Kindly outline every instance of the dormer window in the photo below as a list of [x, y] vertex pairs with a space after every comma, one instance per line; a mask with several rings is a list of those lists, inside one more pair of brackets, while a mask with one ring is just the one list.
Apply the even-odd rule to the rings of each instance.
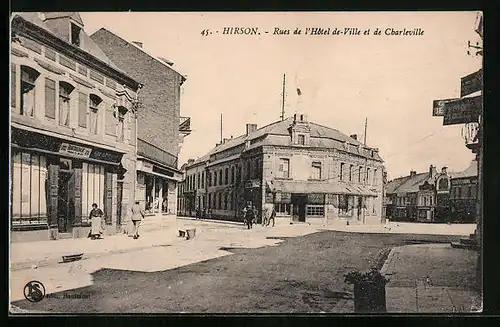
[[301, 145], [305, 145], [305, 135], [299, 134], [298, 137], [298, 144]]
[[77, 25], [73, 23], [70, 23], [70, 42], [71, 44], [79, 47], [80, 45], [80, 38], [81, 28]]

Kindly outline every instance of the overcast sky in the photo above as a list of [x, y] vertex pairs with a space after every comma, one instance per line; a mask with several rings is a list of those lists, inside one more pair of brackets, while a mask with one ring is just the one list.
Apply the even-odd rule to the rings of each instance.
[[[439, 167], [448, 166], [450, 170], [459, 171], [465, 169], [474, 157], [465, 146], [461, 133], [462, 125], [442, 126], [442, 117], [432, 117], [432, 100], [460, 97], [460, 78], [481, 68], [481, 57], [467, 56], [467, 41], [477, 42], [480, 37], [473, 31], [477, 12], [461, 12], [295, 13], [148, 13], [124, 12], [120, 13], [81, 13], [87, 33], [91, 34], [102, 26], [130, 41], [141, 41], [145, 50], [174, 62], [174, 67], [188, 78], [182, 87], [181, 116], [190, 116], [193, 132], [185, 140], [179, 159], [180, 165], [189, 158], [200, 157], [220, 140], [220, 114], [223, 113], [223, 137], [237, 136], [245, 132], [245, 123], [256, 123], [259, 127], [280, 119], [281, 95], [283, 73], [287, 74], [286, 116], [291, 116], [298, 110], [306, 113], [311, 121], [335, 128], [348, 135], [357, 133], [362, 139], [366, 117], [368, 119], [367, 145], [379, 148], [390, 178], [406, 175], [410, 170], [427, 171], [430, 164]], [[316, 27], [342, 29], [355, 26], [361, 30], [381, 28], [381, 36], [349, 36], [271, 35], [275, 27], [293, 30], [297, 27], [302, 29]], [[260, 36], [222, 35], [223, 27], [259, 27]], [[385, 36], [385, 28], [412, 30], [417, 27], [424, 31], [424, 36]], [[300, 104], [297, 98], [296, 83], [302, 89]], [[214, 33], [208, 36], [200, 35], [205, 28]]]

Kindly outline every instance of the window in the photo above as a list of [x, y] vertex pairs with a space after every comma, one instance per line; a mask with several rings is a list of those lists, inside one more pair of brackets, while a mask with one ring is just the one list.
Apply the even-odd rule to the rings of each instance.
[[312, 172], [311, 179], [320, 180], [321, 178], [321, 162], [313, 162], [312, 165]]
[[246, 174], [247, 178], [245, 179], [249, 180], [251, 177], [251, 162], [249, 161], [247, 161], [247, 170]]
[[373, 185], [376, 185], [378, 181], [377, 176], [377, 169], [374, 169], [373, 174]]
[[462, 196], [462, 189], [461, 187], [457, 187], [457, 198], [461, 198]]
[[231, 169], [231, 184], [234, 184], [235, 182], [236, 177], [235, 174], [235, 169], [234, 165]]
[[430, 205], [431, 207], [433, 204], [433, 200], [432, 196], [429, 197]]
[[47, 78], [45, 78], [45, 117], [53, 119], [57, 118], [56, 117], [56, 84], [54, 80]]
[[[70, 117], [71, 95], [74, 89], [73, 86], [65, 82], [60, 82], [59, 85], [59, 124], [63, 126], [70, 126]], [[86, 114], [86, 105], [83, 109], [82, 107], [81, 110], [84, 110]], [[85, 123], [86, 125], [86, 120]]]
[[210, 192], [208, 195], [208, 209], [212, 208], [212, 195]]
[[241, 181], [242, 171], [242, 170], [241, 166], [238, 166], [237, 171], [236, 177], [236, 181], [237, 183]]
[[278, 215], [290, 215], [290, 204], [286, 203], [276, 203], [275, 206], [275, 210]]
[[212, 174], [209, 172], [207, 172], [207, 181], [208, 187], [211, 187], [212, 185]]
[[225, 183], [226, 185], [229, 184], [229, 168], [225, 168], [225, 174], [224, 179], [225, 177]]
[[340, 163], [340, 167], [339, 178], [341, 182], [343, 180], [344, 168], [344, 163]]
[[359, 183], [363, 183], [365, 181], [363, 180], [364, 176], [363, 168], [361, 165], [359, 168], [359, 174], [358, 181]]
[[218, 194], [218, 209], [222, 209], [222, 194]]
[[369, 184], [370, 178], [370, 168], [366, 168], [366, 178], [365, 183], [368, 184]]
[[223, 169], [219, 170], [219, 185], [223, 185], [223, 170], [221, 170]]
[[89, 214], [91, 209], [90, 207], [92, 203], [98, 203], [99, 208], [103, 208], [104, 200], [104, 190], [105, 170], [104, 166], [97, 165], [84, 163], [82, 165], [82, 222], [88, 222]]
[[99, 133], [98, 132], [98, 108], [102, 101], [102, 99], [98, 96], [94, 94], [91, 94], [90, 97], [90, 106], [89, 104], [90, 110], [90, 133], [95, 134]]
[[279, 167], [280, 177], [285, 178], [289, 178], [289, 159], [281, 158], [283, 159], [280, 159]]
[[16, 98], [17, 94], [16, 93], [16, 77], [16, 66], [15, 64], [11, 64], [11, 95], [10, 93], [11, 99], [11, 107], [14, 108], [16, 107]]
[[307, 216], [316, 216], [323, 217], [324, 215], [324, 206], [322, 205], [307, 205], [307, 210], [306, 212]]
[[106, 126], [105, 128], [105, 132], [107, 135], [116, 136], [117, 128], [117, 121], [115, 115], [115, 107], [109, 104], [106, 104], [106, 108], [105, 113], [106, 114], [105, 121]]
[[228, 210], [228, 194], [225, 194], [224, 197], [224, 209], [227, 210]]
[[422, 197], [424, 198], [424, 202], [423, 200], [424, 206], [427, 206], [427, 197], [426, 196]]
[[438, 185], [438, 189], [443, 190], [449, 189], [448, 188], [448, 179], [444, 178], [442, 178], [441, 180], [440, 178]]
[[353, 168], [353, 165], [350, 165], [349, 168], [349, 182], [350, 182], [354, 181], [352, 179]]
[[214, 180], [213, 178], [214, 182], [213, 185], [216, 186], [217, 186], [217, 174], [216, 170], [213, 174], [214, 176]]
[[118, 131], [116, 132], [117, 140], [118, 142], [122, 142], [124, 141], [125, 123], [125, 114], [123, 111], [119, 110], [118, 111], [118, 116], [116, 130]]
[[31, 68], [26, 66], [22, 66], [21, 71], [21, 99], [20, 114], [32, 117], [34, 116], [35, 106], [36, 100], [35, 102], [36, 81], [39, 75], [37, 71]]
[[71, 44], [75, 45], [76, 46], [80, 46], [80, 36], [81, 28], [75, 24], [71, 23]]
[[298, 136], [298, 144], [301, 145], [305, 145], [305, 136], [300, 134]]
[[205, 186], [205, 173], [206, 172], [202, 171], [201, 184], [201, 188], [204, 188]]
[[201, 177], [200, 173], [198, 173], [197, 178], [197, 188], [200, 189], [201, 185]]
[[[78, 92], [78, 114], [79, 112], [78, 119], [78, 126], [85, 128], [87, 127], [87, 109], [88, 111], [87, 100], [88, 96], [82, 92]], [[68, 113], [70, 112], [68, 109]]]
[[12, 226], [27, 225], [47, 225], [47, 202], [46, 197], [48, 189], [48, 185], [47, 181], [48, 175], [46, 157], [35, 154], [17, 152], [12, 154], [12, 176], [12, 195], [11, 199], [12, 221]]

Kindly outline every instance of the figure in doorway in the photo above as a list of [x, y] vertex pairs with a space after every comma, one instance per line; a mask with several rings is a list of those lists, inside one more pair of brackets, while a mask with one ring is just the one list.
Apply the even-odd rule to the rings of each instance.
[[89, 220], [91, 220], [91, 229], [88, 236], [90, 238], [93, 240], [101, 238], [102, 232], [103, 234], [102, 225], [102, 218], [104, 215], [103, 211], [100, 209], [96, 203], [92, 203], [92, 209], [89, 215]]
[[138, 230], [142, 220], [144, 219], [145, 215], [144, 211], [142, 209], [139, 204], [139, 201], [135, 201], [135, 203], [132, 207], [131, 210], [132, 216], [131, 214], [131, 219], [133, 223], [134, 228], [133, 233], [133, 238], [138, 240], [139, 236]]

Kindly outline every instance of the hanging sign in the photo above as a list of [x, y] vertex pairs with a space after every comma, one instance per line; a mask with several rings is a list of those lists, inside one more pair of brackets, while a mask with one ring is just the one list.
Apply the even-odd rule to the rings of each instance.
[[453, 99], [449, 99], [435, 100], [433, 102], [433, 116], [444, 116], [445, 110], [445, 104], [449, 102], [459, 100], [459, 98], [451, 98]]
[[482, 96], [475, 96], [477, 97], [464, 98], [454, 101], [445, 103], [445, 112], [443, 121], [443, 125], [466, 124], [468, 123], [479, 122], [479, 116], [482, 109]]
[[463, 97], [479, 91], [481, 91], [483, 82], [482, 83], [483, 77], [483, 73], [482, 69], [478, 70], [478, 71], [461, 78], [461, 97]]
[[66, 143], [62, 143], [59, 150], [60, 153], [64, 153], [74, 155], [80, 156], [88, 158], [90, 155], [92, 150], [91, 148], [74, 145]]

